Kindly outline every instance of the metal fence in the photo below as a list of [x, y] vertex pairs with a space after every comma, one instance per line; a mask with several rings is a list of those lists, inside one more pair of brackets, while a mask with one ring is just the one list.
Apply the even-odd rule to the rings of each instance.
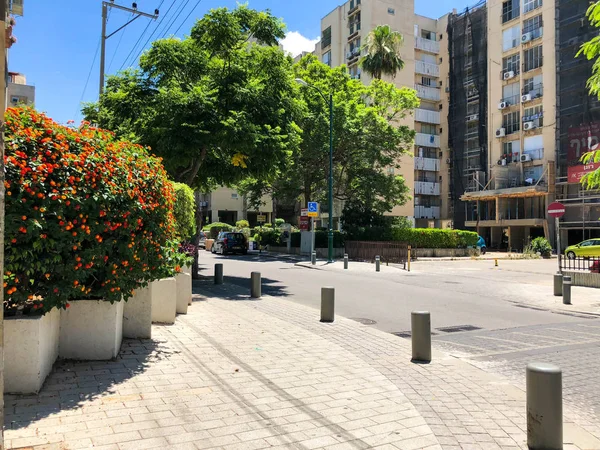
[[345, 246], [349, 259], [360, 261], [374, 261], [376, 256], [380, 256], [382, 262], [387, 263], [402, 264], [406, 265], [408, 254], [408, 243], [389, 241], [346, 241]]
[[559, 255], [560, 259], [560, 265], [561, 271], [581, 271], [591, 273], [596, 273], [600, 274], [600, 257], [577, 257], [572, 259], [568, 258], [563, 255]]

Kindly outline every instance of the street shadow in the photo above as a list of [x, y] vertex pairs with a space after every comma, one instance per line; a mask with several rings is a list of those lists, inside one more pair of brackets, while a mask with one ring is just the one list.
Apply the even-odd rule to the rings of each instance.
[[[86, 407], [92, 407], [116, 401], [122, 401], [123, 396], [118, 393], [119, 385], [137, 375], [146, 371], [150, 365], [157, 361], [169, 358], [171, 354], [178, 353], [167, 347], [164, 343], [150, 339], [124, 339], [119, 354], [113, 361], [85, 361], [57, 360], [39, 393], [27, 395], [5, 394], [4, 399], [5, 429], [20, 429], [49, 416]], [[141, 400], [133, 395], [130, 401]]]
[[[224, 262], [228, 260], [234, 260], [239, 261], [261, 263], [277, 261], [285, 264], [289, 264], [293, 265], [299, 262], [308, 261], [310, 258], [297, 255], [273, 254], [253, 252], [245, 255], [237, 254], [222, 255], [216, 254], [212, 254], [214, 260], [218, 260], [220, 262]], [[202, 258], [199, 262], [203, 263]]]
[[[215, 286], [213, 276], [200, 276], [200, 279], [193, 281], [193, 301], [205, 301], [207, 297], [216, 297], [228, 300], [237, 301], [256, 301], [261, 299], [250, 298], [250, 278], [224, 275], [224, 284]], [[278, 297], [286, 297], [291, 295], [288, 291], [286, 286], [280, 284], [278, 280], [262, 277], [262, 295]]]

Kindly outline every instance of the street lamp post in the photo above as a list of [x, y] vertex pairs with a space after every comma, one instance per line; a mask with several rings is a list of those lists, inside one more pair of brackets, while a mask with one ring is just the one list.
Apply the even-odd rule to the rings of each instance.
[[333, 255], [333, 94], [329, 93], [329, 101], [320, 89], [315, 86], [308, 83], [302, 79], [296, 78], [296, 82], [301, 85], [315, 89], [329, 105], [329, 129], [329, 170], [328, 193], [329, 212], [328, 227], [328, 262], [334, 262]]

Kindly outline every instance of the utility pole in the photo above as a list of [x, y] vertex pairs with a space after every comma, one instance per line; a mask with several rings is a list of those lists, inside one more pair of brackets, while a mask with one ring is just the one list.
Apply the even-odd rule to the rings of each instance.
[[[153, 20], [157, 19], [160, 11], [156, 8], [153, 14], [138, 11], [136, 2], [132, 3], [132, 8], [125, 7], [114, 3], [114, 0], [110, 0], [109, 2], [105, 1], [102, 2], [102, 22], [101, 45], [100, 68], [99, 95], [103, 93], [104, 88], [105, 66], [106, 40], [114, 35], [141, 16], [147, 17]], [[132, 13], [134, 17], [109, 35], [106, 35], [106, 29], [108, 13], [108, 8], [115, 8]]]

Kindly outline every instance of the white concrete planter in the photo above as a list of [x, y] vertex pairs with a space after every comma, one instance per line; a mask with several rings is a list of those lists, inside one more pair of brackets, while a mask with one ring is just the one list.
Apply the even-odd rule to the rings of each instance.
[[190, 275], [191, 277], [192, 271], [192, 267], [191, 265], [187, 265], [182, 268], [182, 272]]
[[55, 308], [44, 316], [26, 317], [5, 317], [4, 322], [4, 393], [33, 394], [38, 393], [58, 356], [59, 346], [60, 311]]
[[182, 272], [177, 274], [175, 278], [177, 286], [177, 295], [176, 310], [177, 314], [187, 314], [188, 306], [191, 302], [192, 296], [192, 279], [191, 274], [186, 273]]
[[123, 316], [123, 337], [137, 339], [147, 339], [151, 338], [152, 319], [152, 284], [149, 284], [147, 287], [136, 290], [134, 296], [127, 300], [124, 305]]
[[60, 330], [59, 357], [67, 359], [86, 360], [109, 360], [117, 356], [121, 346], [123, 335], [123, 317], [124, 301], [117, 302], [112, 304], [108, 301], [90, 300], [76, 300], [70, 302], [70, 308], [61, 311]]
[[152, 300], [152, 322], [156, 323], [173, 324], [175, 321], [177, 306], [177, 283], [175, 278], [166, 278], [152, 282], [151, 294]]

